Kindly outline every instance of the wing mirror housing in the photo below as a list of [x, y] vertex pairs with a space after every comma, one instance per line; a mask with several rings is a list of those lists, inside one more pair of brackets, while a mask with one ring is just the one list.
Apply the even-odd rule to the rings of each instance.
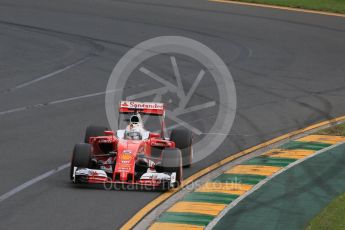
[[149, 137], [152, 138], [160, 138], [160, 134], [156, 133], [151, 133], [150, 131]]
[[109, 136], [113, 136], [114, 134], [114, 132], [112, 131], [107, 130], [103, 132], [105, 133], [105, 135]]

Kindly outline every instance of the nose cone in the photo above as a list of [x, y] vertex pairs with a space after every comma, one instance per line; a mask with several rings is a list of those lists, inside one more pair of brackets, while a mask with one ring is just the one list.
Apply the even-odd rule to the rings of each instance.
[[140, 149], [141, 151], [142, 141], [129, 140], [121, 140], [118, 144], [118, 152], [115, 170], [115, 174], [119, 175], [114, 177], [116, 178], [116, 179], [124, 182], [128, 182], [133, 180], [133, 176], [135, 171], [135, 160], [137, 153], [138, 153]]

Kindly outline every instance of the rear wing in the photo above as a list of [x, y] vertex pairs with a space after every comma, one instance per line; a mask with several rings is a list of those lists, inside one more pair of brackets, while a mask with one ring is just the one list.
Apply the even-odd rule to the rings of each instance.
[[136, 112], [144, 114], [157, 115], [163, 116], [165, 115], [165, 111], [164, 104], [162, 103], [150, 102], [146, 102], [126, 101], [122, 101], [120, 102], [119, 111], [121, 113], [136, 113]]

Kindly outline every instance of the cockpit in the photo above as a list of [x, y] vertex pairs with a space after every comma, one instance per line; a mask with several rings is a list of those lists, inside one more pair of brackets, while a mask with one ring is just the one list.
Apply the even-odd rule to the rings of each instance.
[[124, 137], [125, 135], [125, 139], [130, 140], [142, 140], [142, 136], [140, 131], [136, 131], [128, 130], [130, 131], [126, 131]]
[[142, 120], [140, 114], [134, 114], [136, 115], [132, 115], [129, 120], [129, 124], [127, 125], [126, 129], [117, 131], [117, 136], [119, 139], [134, 140], [145, 140], [149, 138], [150, 132], [145, 130], [143, 127]]

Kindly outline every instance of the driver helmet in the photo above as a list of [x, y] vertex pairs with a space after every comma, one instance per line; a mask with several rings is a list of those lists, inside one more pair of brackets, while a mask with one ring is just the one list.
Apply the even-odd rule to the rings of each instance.
[[139, 124], [141, 120], [140, 114], [134, 114], [136, 115], [132, 115], [130, 118], [130, 123], [133, 124]]
[[136, 129], [129, 129], [131, 130], [126, 130], [125, 134], [125, 138], [129, 140], [141, 140], [142, 138], [140, 130]]

